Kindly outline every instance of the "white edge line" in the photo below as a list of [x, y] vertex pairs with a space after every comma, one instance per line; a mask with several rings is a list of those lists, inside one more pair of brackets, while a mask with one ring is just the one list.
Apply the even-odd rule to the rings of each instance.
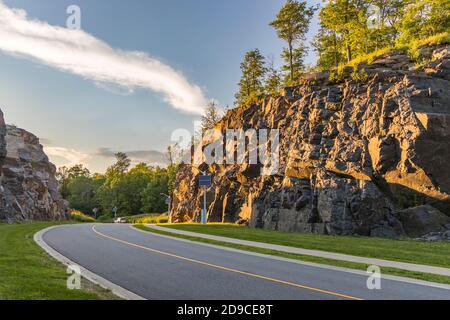
[[47, 253], [52, 257], [61, 263], [66, 266], [72, 265], [76, 265], [80, 267], [81, 275], [83, 277], [89, 281], [103, 288], [111, 291], [112, 293], [120, 298], [127, 300], [148, 300], [120, 286], [115, 284], [96, 274], [83, 267], [72, 261], [55, 250], [48, 245], [43, 239], [44, 234], [53, 229], [58, 228], [63, 226], [54, 226], [42, 230], [38, 232], [34, 236], [34, 241]]
[[[272, 259], [287, 262], [326, 269], [335, 271], [339, 271], [364, 276], [368, 278], [369, 274], [363, 271], [348, 268], [333, 266], [322, 264], [293, 259], [292, 259], [254, 252], [236, 249], [223, 246], [216, 245], [184, 239], [173, 236], [169, 236], [142, 230], [136, 228], [132, 225], [130, 225], [131, 228], [137, 231], [165, 238], [178, 240], [184, 242], [191, 243], [232, 252], [240, 253], [259, 257]], [[413, 284], [420, 285], [442, 289], [450, 290], [450, 285], [409, 278], [399, 276], [387, 275], [382, 274], [382, 279], [403, 282]]]

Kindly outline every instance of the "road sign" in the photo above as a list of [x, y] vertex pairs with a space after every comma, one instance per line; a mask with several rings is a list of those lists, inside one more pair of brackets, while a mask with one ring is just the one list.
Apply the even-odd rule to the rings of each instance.
[[212, 184], [212, 177], [207, 175], [203, 175], [199, 177], [199, 186], [206, 187], [210, 187]]

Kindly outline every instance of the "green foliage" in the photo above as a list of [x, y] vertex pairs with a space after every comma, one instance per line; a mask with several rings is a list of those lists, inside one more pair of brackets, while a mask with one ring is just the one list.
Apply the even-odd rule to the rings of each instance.
[[[104, 221], [110, 220], [113, 216], [112, 211], [113, 207], [118, 207], [117, 215], [121, 216], [133, 214], [140, 214], [146, 212], [157, 212], [161, 213], [167, 211], [167, 206], [165, 202], [165, 197], [160, 194], [167, 194], [172, 193], [178, 169], [178, 165], [172, 164], [166, 168], [154, 167], [149, 166], [144, 163], [140, 163], [130, 169], [131, 162], [126, 154], [117, 154], [117, 162], [108, 169], [105, 175], [91, 175], [86, 171], [80, 171], [81, 165], [74, 168], [64, 169], [65, 174], [64, 178], [64, 182], [66, 186], [64, 196], [69, 202], [71, 208], [85, 213], [92, 216], [94, 215], [93, 208], [99, 209], [98, 215], [102, 215], [97, 219]], [[82, 172], [82, 174], [68, 174], [72, 172]]]
[[299, 77], [304, 70], [304, 63], [303, 61], [306, 50], [303, 42], [306, 40], [306, 35], [309, 29], [310, 21], [316, 8], [311, 7], [307, 7], [307, 3], [293, 0], [287, 0], [285, 4], [277, 15], [275, 20], [269, 24], [276, 29], [279, 38], [287, 42], [288, 47], [283, 50], [282, 57], [286, 64], [282, 67], [282, 70], [287, 72], [285, 82], [288, 85], [292, 85]]
[[403, 45], [407, 45], [412, 42], [429, 37], [444, 32], [448, 32], [450, 29], [450, 0], [416, 0], [414, 1], [407, 1], [403, 17], [399, 26], [399, 30], [401, 34], [400, 38], [398, 40], [398, 44]]
[[96, 221], [103, 223], [112, 223], [114, 219], [112, 218], [111, 214], [104, 214], [106, 215], [102, 215], [96, 219], [98, 220]]
[[126, 222], [132, 224], [159, 224], [168, 223], [169, 219], [168, 216], [156, 214], [148, 214], [144, 215], [139, 215], [126, 218]]
[[91, 213], [94, 207], [98, 207], [98, 203], [95, 197], [95, 193], [97, 189], [101, 186], [104, 180], [87, 176], [79, 176], [68, 181], [66, 188], [66, 198], [69, 202], [72, 208], [83, 212], [87, 212]]
[[71, 210], [70, 215], [70, 219], [74, 221], [85, 223], [91, 223], [96, 221], [95, 219], [77, 210]]
[[351, 75], [351, 78], [356, 81], [362, 81], [360, 82], [366, 81], [368, 77], [367, 72], [363, 69], [355, 68]]
[[[312, 44], [319, 56], [318, 65], [320, 70], [337, 69], [340, 65], [356, 66], [363, 62], [370, 62], [370, 58], [378, 56], [394, 48], [404, 48], [409, 49], [410, 56], [414, 59], [420, 59], [420, 44], [425, 39], [433, 38], [440, 34], [447, 33], [450, 29], [450, 0], [329, 0], [320, 12], [320, 19], [321, 27], [318, 34]], [[338, 78], [339, 70], [334, 77]]]
[[246, 105], [259, 102], [257, 101], [264, 97], [264, 81], [267, 70], [265, 63], [265, 59], [260, 52], [259, 49], [254, 49], [246, 53], [243, 61], [240, 66], [242, 73], [241, 79], [239, 83], [239, 92], [235, 95], [237, 105]]
[[70, 168], [64, 166], [58, 169], [56, 176], [61, 186], [61, 190], [63, 197], [67, 196], [69, 192], [67, 189], [68, 184], [74, 179], [81, 177], [89, 177], [90, 173], [88, 169], [83, 166], [81, 163]]
[[202, 130], [203, 134], [206, 130], [212, 129], [214, 128], [217, 122], [219, 122], [222, 117], [222, 115], [218, 108], [218, 107], [215, 101], [211, 101], [206, 108], [205, 111], [204, 115], [202, 117]]
[[278, 96], [282, 88], [282, 77], [280, 73], [274, 66], [274, 64], [273, 59], [271, 59], [269, 67], [267, 69], [267, 75], [265, 85], [265, 90], [266, 94], [273, 96]]

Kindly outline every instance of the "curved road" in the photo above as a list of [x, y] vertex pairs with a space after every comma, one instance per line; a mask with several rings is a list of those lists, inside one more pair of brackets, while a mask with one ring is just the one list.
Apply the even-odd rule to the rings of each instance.
[[146, 299], [159, 300], [268, 300], [285, 299], [289, 300], [364, 299], [450, 299], [450, 290], [419, 284], [400, 281], [382, 279], [382, 290], [369, 290], [366, 285], [368, 276], [330, 268], [301, 264], [263, 256], [219, 248], [140, 231], [128, 225], [115, 225], [85, 224], [60, 226], [48, 231], [43, 235], [43, 239], [49, 246], [76, 263], [110, 281]]

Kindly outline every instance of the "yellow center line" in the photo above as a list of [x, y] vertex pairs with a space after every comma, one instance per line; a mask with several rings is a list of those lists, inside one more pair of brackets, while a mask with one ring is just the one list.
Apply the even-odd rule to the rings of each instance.
[[194, 263], [206, 266], [213, 268], [235, 273], [269, 281], [308, 290], [327, 294], [347, 299], [356, 300], [363, 300], [359, 298], [331, 291], [316, 288], [281, 280], [260, 275], [252, 273], [217, 265], [202, 261], [181, 256], [158, 250], [136, 244], [132, 243], [119, 239], [113, 237], [102, 233], [96, 230], [95, 226], [92, 226], [92, 231], [98, 235], [105, 238], [147, 251], [155, 253], [166, 256], [172, 257], [177, 259]]

